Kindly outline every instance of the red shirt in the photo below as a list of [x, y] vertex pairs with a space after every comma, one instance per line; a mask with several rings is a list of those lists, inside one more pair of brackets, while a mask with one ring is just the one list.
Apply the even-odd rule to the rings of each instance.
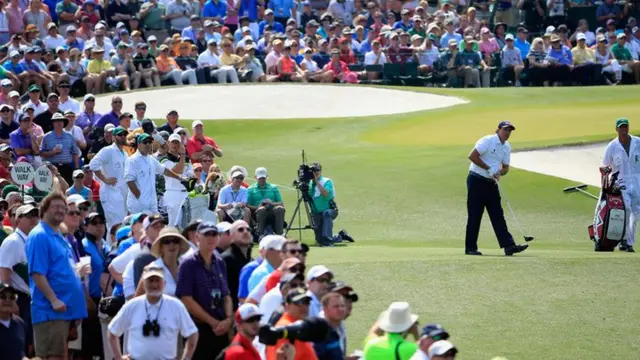
[[245, 337], [239, 333], [235, 335], [231, 343], [239, 343], [240, 345], [231, 344], [225, 351], [225, 360], [261, 360], [260, 355], [249, 340]]
[[215, 141], [211, 138], [203, 135], [204, 141], [197, 138], [196, 139], [195, 135], [190, 138], [187, 141], [186, 149], [188, 154], [193, 162], [197, 162], [197, 160], [193, 158], [193, 154], [197, 153], [202, 151], [203, 145], [207, 144], [212, 146], [214, 148], [219, 150], [219, 148]]
[[282, 274], [282, 272], [278, 269], [276, 269], [268, 276], [266, 284], [266, 290], [267, 292], [274, 288], [279, 282], [281, 278]]
[[93, 179], [91, 184], [89, 184], [83, 183], [84, 186], [89, 188], [90, 189], [92, 193], [92, 197], [91, 201], [95, 203], [96, 202], [100, 200], [99, 189], [100, 191], [100, 185], [98, 181], [94, 179]]
[[[294, 360], [318, 360], [313, 347], [313, 343], [309, 342], [303, 342], [299, 340], [295, 340], [293, 344], [295, 348], [295, 356]], [[283, 344], [290, 340], [282, 339], [277, 342], [275, 346], [266, 346], [266, 360], [276, 360], [276, 352]], [[291, 324], [298, 320], [292, 317], [286, 312], [285, 312], [280, 319], [276, 324], [276, 327], [279, 327]]]
[[350, 51], [346, 52], [341, 51], [340, 56], [340, 60], [347, 64], [348, 65], [357, 63], [356, 62], [355, 56], [353, 52], [349, 50]]

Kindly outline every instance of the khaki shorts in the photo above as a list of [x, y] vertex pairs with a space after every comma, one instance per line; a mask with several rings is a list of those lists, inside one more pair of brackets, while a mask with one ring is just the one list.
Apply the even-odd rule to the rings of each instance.
[[33, 325], [34, 335], [34, 343], [36, 356], [40, 357], [65, 356], [65, 347], [68, 341], [68, 338], [71, 322], [62, 320], [54, 320], [40, 323]]

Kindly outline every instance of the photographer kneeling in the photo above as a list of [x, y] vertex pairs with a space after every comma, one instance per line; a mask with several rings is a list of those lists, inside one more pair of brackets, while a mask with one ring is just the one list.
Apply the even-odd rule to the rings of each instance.
[[257, 224], [256, 232], [258, 237], [264, 235], [265, 229], [269, 222], [272, 226], [273, 233], [279, 235], [283, 233], [285, 209], [283, 203], [278, 187], [267, 182], [267, 168], [261, 167], [256, 169], [255, 174], [257, 183], [248, 188], [248, 195], [247, 206], [252, 212]]
[[330, 246], [334, 243], [344, 240], [351, 242], [355, 241], [342, 228], [337, 235], [333, 236], [333, 221], [338, 215], [338, 209], [334, 200], [335, 192], [333, 183], [331, 179], [322, 176], [322, 167], [318, 162], [314, 162], [310, 167], [313, 173], [313, 178], [309, 185], [309, 194], [313, 201], [312, 214], [314, 218], [316, 242], [322, 246]]

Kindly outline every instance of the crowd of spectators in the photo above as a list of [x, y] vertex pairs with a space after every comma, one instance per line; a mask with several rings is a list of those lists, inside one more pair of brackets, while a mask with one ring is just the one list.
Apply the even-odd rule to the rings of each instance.
[[[352, 0], [309, 1], [219, 0], [122, 1], [68, 0], [11, 0], [0, 13], [0, 78], [9, 80], [21, 96], [35, 83], [46, 95], [63, 83], [68, 83], [74, 95], [176, 84], [294, 81], [341, 82], [377, 81], [388, 76], [385, 66], [400, 65], [399, 74], [430, 79], [442, 77], [445, 84], [477, 87], [498, 84], [530, 85], [608, 84], [640, 82], [640, 34], [635, 18], [640, 10], [637, 0], [618, 2], [611, 0], [593, 3], [588, 0], [471, 0], [376, 1]], [[0, 100], [6, 102], [7, 91]]]

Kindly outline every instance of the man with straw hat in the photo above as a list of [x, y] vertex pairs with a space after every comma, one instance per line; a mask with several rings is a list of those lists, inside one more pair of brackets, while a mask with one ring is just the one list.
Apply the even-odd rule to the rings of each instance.
[[410, 305], [406, 302], [395, 302], [390, 305], [388, 309], [381, 313], [377, 321], [371, 329], [366, 341], [364, 348], [364, 357], [368, 360], [375, 360], [392, 359], [407, 360], [411, 358], [419, 346], [414, 342], [405, 341], [407, 335], [411, 333], [417, 341], [418, 337], [417, 330], [417, 325], [418, 315], [411, 313]]

